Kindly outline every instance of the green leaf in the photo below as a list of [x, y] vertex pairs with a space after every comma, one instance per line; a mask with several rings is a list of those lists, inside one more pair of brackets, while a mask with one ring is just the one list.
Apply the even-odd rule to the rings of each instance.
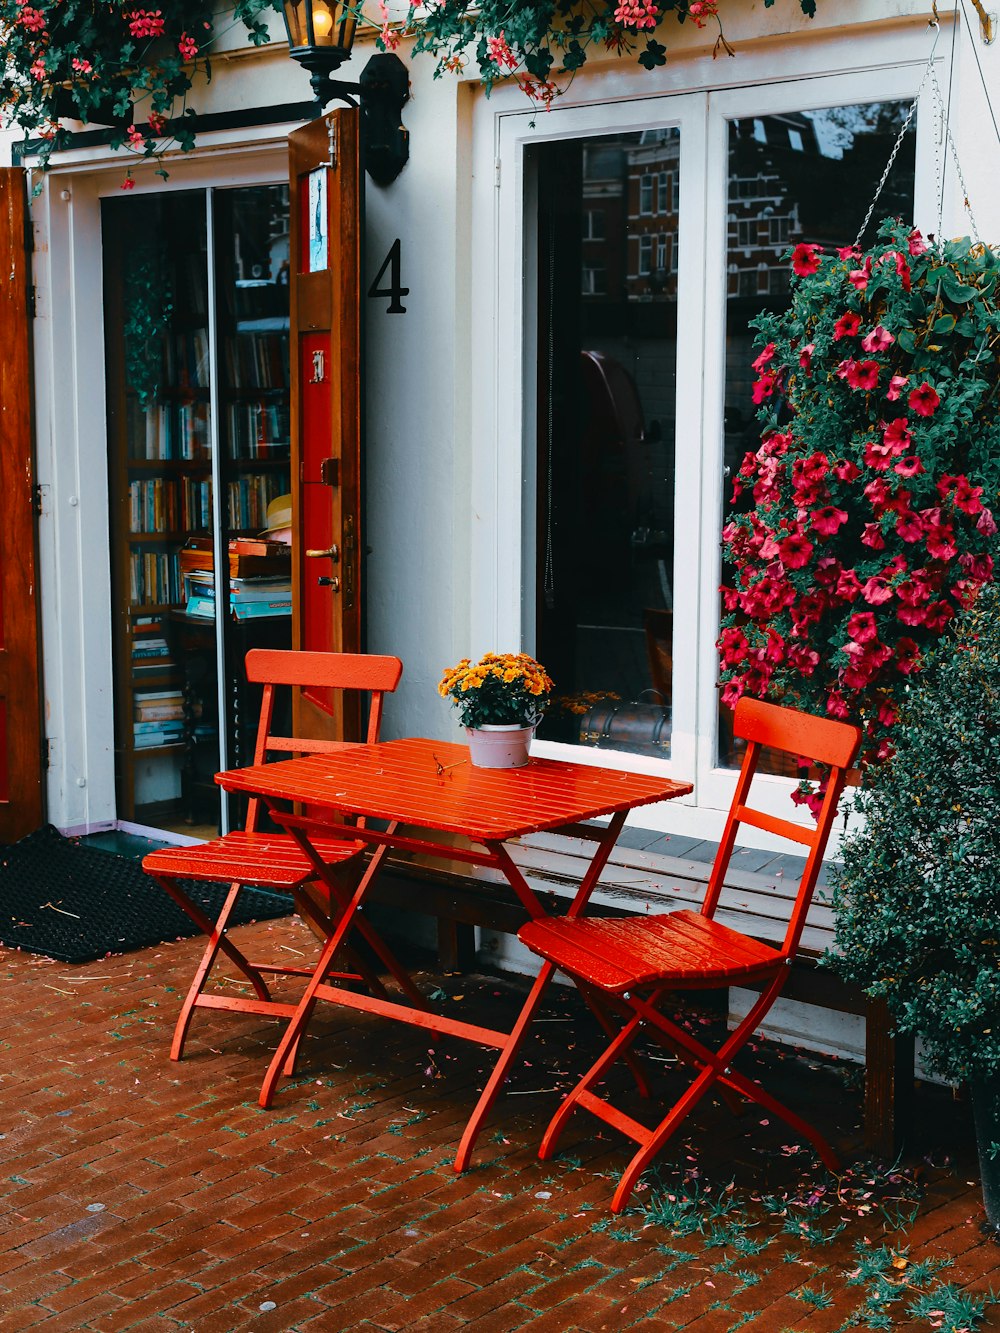
[[977, 289], [964, 284], [949, 270], [944, 270], [941, 279], [941, 288], [944, 295], [949, 301], [955, 304], [967, 304], [977, 299], [978, 293]]
[[956, 318], [952, 315], [948, 314], [937, 319], [932, 327], [932, 332], [936, 335], [940, 336], [949, 334], [956, 328]]
[[916, 340], [915, 335], [912, 329], [905, 329], [900, 331], [897, 337], [897, 342], [900, 348], [909, 355], [913, 355], [916, 350]]

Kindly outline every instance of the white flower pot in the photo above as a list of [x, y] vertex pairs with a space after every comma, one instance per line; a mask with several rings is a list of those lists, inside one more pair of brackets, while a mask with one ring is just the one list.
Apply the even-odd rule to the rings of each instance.
[[529, 763], [529, 747], [535, 726], [523, 726], [515, 724], [486, 724], [479, 728], [466, 728], [472, 766], [492, 769], [521, 767]]

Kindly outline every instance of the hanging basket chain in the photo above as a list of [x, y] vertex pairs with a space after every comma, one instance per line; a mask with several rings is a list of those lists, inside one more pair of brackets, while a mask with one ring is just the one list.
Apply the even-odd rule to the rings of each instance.
[[[968, 214], [975, 244], [981, 244], [981, 239], [965, 180], [941, 89], [936, 74], [932, 72], [931, 79], [938, 108], [942, 116], [943, 127], [942, 136], [950, 151], [961, 190], [964, 207]], [[942, 177], [938, 183], [939, 203], [937, 244], [939, 248], [943, 245], [942, 230], [944, 191], [943, 168]]]
[[940, 24], [935, 20], [930, 25], [936, 30], [934, 41], [922, 78], [910, 107], [897, 136], [881, 178], [877, 186], [862, 224], [853, 245], [859, 247], [873, 215], [876, 206], [917, 109], [921, 95], [929, 77], [933, 74], [933, 64], [940, 34]]

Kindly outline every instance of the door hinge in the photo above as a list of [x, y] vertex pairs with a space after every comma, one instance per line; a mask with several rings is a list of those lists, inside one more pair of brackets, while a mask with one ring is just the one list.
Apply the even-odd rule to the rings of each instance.
[[43, 513], [43, 499], [44, 501], [43, 486], [37, 483], [32, 489], [32, 509], [34, 514], [40, 517]]
[[27, 308], [28, 318], [32, 320], [36, 318], [37, 310], [36, 287], [32, 284], [27, 287]]
[[495, 175], [495, 188], [499, 189], [501, 182], [501, 159], [496, 158], [494, 163]]

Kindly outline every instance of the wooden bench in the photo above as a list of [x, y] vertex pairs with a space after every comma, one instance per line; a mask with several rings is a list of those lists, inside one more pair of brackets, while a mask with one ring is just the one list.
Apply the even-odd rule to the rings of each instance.
[[[885, 1004], [872, 1001], [817, 962], [833, 940], [833, 913], [820, 890], [811, 908], [800, 953], [782, 998], [865, 1018], [865, 1146], [887, 1161], [897, 1155], [907, 1130], [913, 1085], [913, 1042], [893, 1037]], [[514, 935], [524, 921], [524, 913], [506, 882], [488, 869], [471, 874], [467, 865], [449, 859], [444, 845], [441, 858], [429, 863], [398, 855], [383, 872], [374, 899], [384, 904], [436, 917], [439, 963], [444, 971], [465, 972], [475, 965], [474, 926]], [[644, 830], [626, 828], [602, 875], [588, 911], [614, 914], [660, 912], [700, 906], [715, 851], [715, 844]], [[778, 943], [788, 914], [776, 909], [796, 888], [803, 858], [738, 847], [717, 919], [767, 942]], [[592, 852], [589, 844], [547, 834], [534, 834], [511, 845], [512, 856], [538, 893], [569, 897], [580, 880], [582, 863]]]

